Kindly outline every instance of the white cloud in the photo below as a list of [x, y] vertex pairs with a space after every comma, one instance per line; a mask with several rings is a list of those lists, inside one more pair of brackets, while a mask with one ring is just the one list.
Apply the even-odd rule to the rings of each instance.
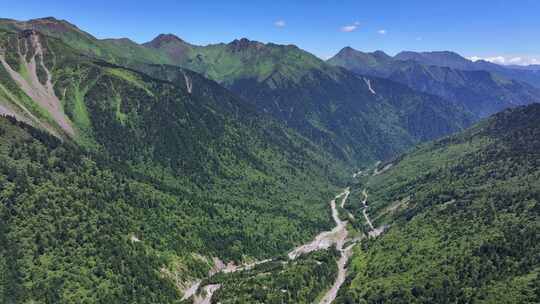
[[475, 62], [479, 60], [482, 60], [482, 58], [477, 56], [471, 56], [466, 58], [469, 60]]
[[512, 64], [518, 64], [522, 62], [523, 60], [523, 58], [519, 57], [515, 57], [508, 60], [508, 62]]
[[500, 64], [504, 64], [508, 61], [507, 60], [505, 57], [501, 56], [496, 56], [494, 57], [490, 57], [486, 58], [486, 62], [487, 61]]
[[539, 59], [529, 56], [509, 56], [498, 55], [494, 56], [488, 56], [484, 57], [478, 56], [472, 56], [467, 58], [472, 61], [477, 61], [482, 60], [498, 64], [505, 65], [527, 65], [536, 64], [540, 63]]
[[352, 32], [358, 29], [360, 24], [359, 22], [354, 22], [353, 24], [344, 26], [339, 29], [343, 32]]
[[281, 28], [286, 26], [286, 21], [284, 20], [278, 20], [274, 22], [274, 24], [276, 27], [280, 27]]
[[416, 41], [421, 41], [424, 39], [421, 37], [416, 37]]
[[498, 64], [506, 64], [507, 60], [505, 57], [501, 56], [483, 57], [476, 56], [472, 56], [468, 58], [469, 60], [473, 61], [473, 62], [482, 60], [485, 61]]
[[383, 29], [379, 30], [376, 32], [381, 35], [386, 35], [387, 34], [387, 30]]

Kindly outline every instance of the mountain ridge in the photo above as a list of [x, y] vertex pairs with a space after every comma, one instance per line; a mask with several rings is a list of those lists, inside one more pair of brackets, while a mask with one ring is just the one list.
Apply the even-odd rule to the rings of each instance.
[[484, 60], [472, 61], [454, 52], [442, 51], [434, 52], [408, 52], [399, 56], [404, 59], [409, 59], [423, 64], [427, 64], [444, 67], [445, 66], [458, 69], [472, 71], [479, 70], [483, 70], [497, 73], [501, 76], [526, 82], [536, 87], [540, 87], [540, 75], [536, 70], [518, 69], [511, 66], [500, 65], [490, 62]]
[[[373, 94], [372, 90], [373, 86], [367, 84], [368, 80], [354, 75], [345, 70], [331, 66], [315, 56], [293, 45], [280, 45], [241, 39], [228, 44], [218, 44], [193, 48], [178, 65], [191, 69], [217, 81], [245, 99], [252, 102], [260, 111], [271, 114], [296, 129], [313, 138], [322, 138], [326, 145], [343, 146], [330, 137], [345, 138], [343, 132], [348, 132], [349, 127], [343, 125], [344, 121], [341, 117], [333, 123], [332, 115], [339, 115], [339, 111], [329, 110], [341, 106], [348, 107], [346, 113], [358, 113], [358, 117], [365, 116], [359, 112], [361, 107], [368, 111], [377, 111], [375, 104], [383, 105], [385, 99], [388, 111], [395, 111], [397, 117], [404, 114], [399, 107], [403, 105], [395, 101], [398, 97], [389, 93], [392, 87], [398, 85], [384, 80], [370, 80], [381, 84], [379, 94]], [[449, 126], [453, 124], [451, 120], [462, 126], [467, 125], [466, 119], [456, 117], [451, 119], [443, 115], [438, 121]], [[408, 126], [402, 122], [396, 122], [405, 131], [391, 131], [403, 133], [388, 141], [400, 141], [396, 138], [407, 136]], [[363, 152], [351, 150], [337, 153], [353, 159]], [[403, 99], [411, 99], [416, 93], [402, 89], [395, 89], [402, 94], [408, 94]], [[352, 147], [353, 143], [366, 142], [367, 137], [355, 139], [346, 145]], [[384, 158], [396, 152], [376, 152], [378, 156]], [[404, 146], [418, 140], [417, 136], [412, 136]], [[415, 100], [434, 98], [418, 94]], [[442, 101], [436, 100], [433, 104], [442, 105]], [[461, 110], [456, 108], [455, 112], [461, 115]], [[370, 125], [371, 129], [380, 127]], [[355, 100], [353, 96], [362, 97]], [[453, 106], [450, 102], [447, 107]]]
[[[444, 102], [432, 96], [402, 88], [399, 84], [386, 81], [358, 77], [344, 69], [332, 66], [312, 54], [293, 45], [280, 45], [272, 43], [263, 43], [246, 39], [237, 39], [229, 43], [213, 44], [206, 46], [196, 46], [184, 43], [172, 36], [162, 36], [153, 44], [139, 45], [124, 41], [88, 39], [77, 32], [68, 35], [50, 32], [52, 36], [62, 40], [87, 56], [143, 71], [154, 77], [183, 82], [186, 81], [166, 72], [167, 67], [149, 69], [148, 65], [163, 65], [178, 66], [192, 70], [212, 79], [254, 105], [259, 112], [266, 113], [298, 131], [343, 160], [359, 164], [391, 157], [417, 142], [456, 131], [470, 124], [472, 118], [460, 108], [454, 108], [454, 104]], [[9, 22], [0, 23], [0, 27], [9, 26]], [[377, 94], [373, 94], [373, 87], [379, 87]], [[374, 142], [368, 147], [364, 146], [365, 142]]]
[[[418, 60], [413, 56], [387, 57], [370, 53], [366, 53], [349, 48], [344, 52], [340, 52], [334, 57], [327, 61], [331, 64], [344, 67], [361, 75], [368, 75], [386, 78], [399, 82], [419, 91], [436, 95], [459, 104], [479, 117], [484, 117], [509, 107], [536, 102], [540, 102], [540, 90], [526, 83], [503, 77], [494, 72], [479, 70], [464, 70], [443, 66], [445, 64], [431, 65], [435, 62]], [[444, 52], [437, 52], [436, 58], [449, 55], [462, 63], [467, 61], [456, 53]], [[421, 53], [429, 55], [434, 53]], [[398, 58], [405, 58], [405, 61]]]

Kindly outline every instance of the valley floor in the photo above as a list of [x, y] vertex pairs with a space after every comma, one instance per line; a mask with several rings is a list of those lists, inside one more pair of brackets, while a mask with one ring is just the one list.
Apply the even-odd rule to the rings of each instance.
[[[332, 286], [320, 297], [319, 304], [331, 304], [335, 299], [341, 286], [345, 281], [347, 273], [347, 265], [353, 251], [354, 246], [366, 236], [351, 237], [349, 232], [348, 221], [341, 220], [336, 201], [341, 199], [339, 205], [342, 211], [346, 211], [348, 216], [352, 215], [345, 209], [347, 201], [351, 192], [349, 188], [347, 188], [330, 201], [332, 217], [336, 225], [331, 231], [325, 231], [320, 233], [310, 242], [297, 247], [290, 251], [287, 255], [289, 261], [281, 262], [284, 264], [291, 262], [300, 257], [322, 250], [327, 250], [334, 246], [340, 256], [336, 262], [337, 266], [337, 274]], [[202, 285], [202, 280], [197, 280], [185, 290], [183, 301], [192, 298], [193, 304], [204, 304], [211, 303], [214, 293], [222, 287], [222, 284], [212, 284]], [[238, 266], [221, 264], [222, 266], [216, 271], [209, 273], [209, 278], [219, 273], [230, 274], [243, 271], [250, 270], [259, 265], [279, 260], [279, 258], [273, 258]], [[376, 229], [373, 225], [367, 212], [367, 194], [364, 189], [363, 194], [365, 198], [362, 202], [363, 206], [363, 214], [370, 228], [369, 236], [378, 236], [383, 229]]]

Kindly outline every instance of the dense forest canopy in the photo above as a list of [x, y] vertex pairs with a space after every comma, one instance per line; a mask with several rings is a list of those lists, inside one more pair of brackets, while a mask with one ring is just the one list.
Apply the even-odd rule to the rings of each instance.
[[540, 238], [540, 183], [540, 104], [502, 112], [459, 135], [449, 137], [423, 146], [399, 159], [385, 173], [362, 180], [356, 187], [368, 190], [370, 211], [378, 225], [389, 224], [390, 228], [382, 237], [371, 240], [358, 247], [354, 258], [347, 288], [342, 289], [338, 303], [537, 303], [540, 299]]

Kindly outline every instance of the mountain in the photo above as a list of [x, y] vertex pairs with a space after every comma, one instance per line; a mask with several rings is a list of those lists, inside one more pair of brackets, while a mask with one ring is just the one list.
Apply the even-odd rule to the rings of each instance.
[[379, 74], [383, 76], [386, 74], [378, 71], [382, 69], [381, 68], [391, 64], [396, 60], [392, 57], [382, 51], [368, 52], [362, 52], [349, 47], [344, 47], [334, 56], [327, 60], [328, 63], [335, 66], [340, 66], [355, 72], [366, 75], [373, 74]]
[[[386, 232], [377, 238], [373, 238], [356, 248], [347, 282], [336, 303], [537, 303], [540, 299], [540, 238], [540, 185], [537, 181], [540, 174], [540, 105], [535, 104], [504, 111], [491, 117], [462, 133], [427, 144], [383, 166], [387, 169], [370, 177], [362, 176], [351, 195], [358, 201], [363, 200], [362, 189], [367, 193], [368, 211], [375, 227], [387, 226]], [[362, 219], [363, 208], [357, 207], [351, 213]], [[352, 202], [351, 206], [360, 206]]]
[[159, 53], [143, 47], [136, 43], [126, 38], [118, 39], [98, 39], [65, 20], [59, 20], [53, 17], [42, 18], [25, 21], [21, 21], [9, 19], [0, 19], [0, 29], [17, 32], [27, 30], [33, 30], [38, 31], [48, 36], [60, 39], [65, 43], [79, 52], [87, 55], [105, 60], [109, 62], [126, 65], [134, 62], [171, 63], [171, 60], [165, 54]]
[[404, 51], [399, 53], [394, 57], [396, 60], [400, 60], [405, 61], [409, 60], [421, 63], [427, 65], [449, 67], [461, 70], [474, 70], [476, 65], [471, 61], [454, 52], [446, 51], [420, 52]]
[[222, 261], [239, 263], [283, 254], [331, 225], [327, 202], [349, 174], [341, 161], [333, 157], [311, 141], [266, 115], [257, 113], [254, 107], [218, 84], [194, 72], [176, 67], [168, 71], [177, 80], [173, 82], [151, 77], [145, 73], [87, 56], [63, 41], [34, 30], [0, 31], [0, 113], [16, 118], [0, 118], [0, 302], [7, 303], [42, 301], [50, 303], [67, 302], [178, 302], [192, 281], [204, 277]]
[[[232, 42], [203, 46], [192, 45], [171, 34], [162, 34], [146, 44], [138, 45], [128, 40], [97, 39], [65, 21], [47, 18], [23, 22], [3, 19], [0, 23], [0, 27], [18, 31], [30, 27], [45, 31], [48, 35], [58, 38], [85, 55], [132, 68], [165, 80], [176, 76], [159, 71], [163, 69], [168, 70], [178, 66], [198, 72], [226, 87], [254, 106], [259, 112], [268, 113], [323, 147], [337, 157], [348, 162], [361, 164], [393, 156], [420, 141], [431, 139], [459, 130], [471, 123], [472, 117], [460, 109], [431, 95], [420, 94], [395, 83], [381, 79], [370, 79], [359, 77], [345, 70], [334, 67], [293, 45], [265, 44], [243, 38]], [[372, 94], [373, 86], [378, 88], [377, 94]]]
[[479, 70], [468, 70], [468, 65], [473, 63], [452, 52], [419, 53], [403, 52], [393, 58], [381, 52], [369, 53], [360, 52], [351, 48], [345, 48], [328, 61], [330, 64], [346, 68], [358, 74], [382, 77], [404, 84], [419, 91], [436, 95], [455, 103], [479, 117], [485, 117], [510, 107], [540, 102], [540, 90], [524, 82], [502, 77], [498, 73]]
[[398, 54], [393, 58], [400, 60], [411, 60], [422, 64], [453, 68], [455, 69], [473, 71], [482, 70], [497, 73], [499, 76], [525, 82], [526, 82], [540, 89], [540, 73], [535, 69], [529, 69], [517, 68], [513, 66], [504, 66], [483, 60], [473, 61], [467, 59], [454, 52], [443, 51], [427, 52], [416, 52], [406, 51]]
[[540, 65], [538, 64], [533, 64], [531, 65], [508, 65], [507, 67], [518, 70], [529, 70], [536, 71], [540, 70]]
[[176, 62], [182, 60], [186, 55], [194, 46], [184, 41], [173, 34], [160, 34], [155, 38], [151, 41], [143, 44], [144, 47], [160, 51], [164, 51], [167, 56], [171, 59], [171, 62]]
[[370, 77], [359, 77], [345, 70], [331, 66], [313, 55], [293, 45], [266, 44], [244, 38], [230, 43], [204, 46], [191, 46], [187, 52], [183, 47], [174, 54], [184, 54], [176, 64], [195, 71], [217, 81], [253, 104], [261, 112], [268, 113], [325, 147], [340, 158], [350, 161], [364, 163], [378, 159], [388, 158], [416, 142], [433, 138], [456, 131], [470, 123], [470, 117], [460, 109], [434, 96], [418, 93], [392, 81]]

